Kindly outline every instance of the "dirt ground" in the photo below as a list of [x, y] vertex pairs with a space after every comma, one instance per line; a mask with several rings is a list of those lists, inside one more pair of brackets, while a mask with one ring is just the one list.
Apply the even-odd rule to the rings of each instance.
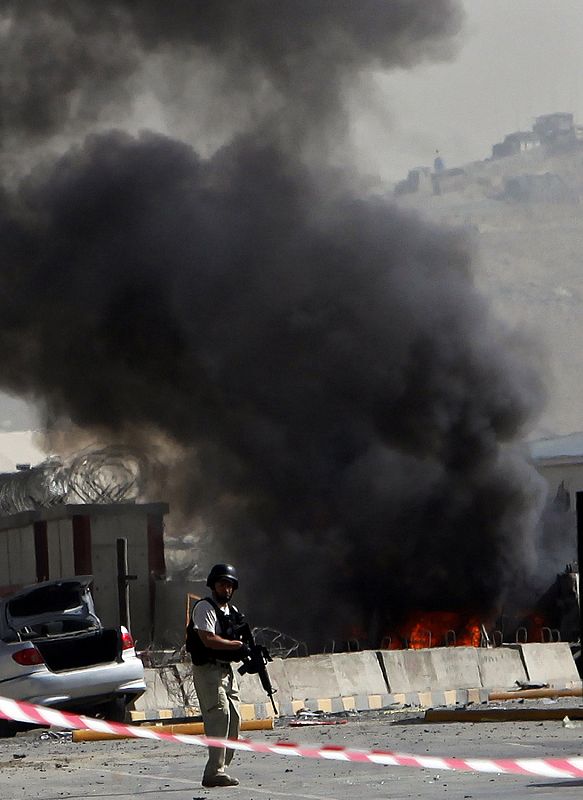
[[[313, 800], [350, 800], [357, 798], [426, 798], [443, 796], [471, 800], [499, 797], [520, 800], [527, 797], [564, 799], [580, 797], [583, 781], [478, 773], [458, 773], [436, 770], [345, 763], [246, 753], [237, 754], [231, 771], [242, 783], [234, 789], [203, 789], [200, 780], [206, 756], [204, 747], [139, 740], [107, 742], [73, 743], [69, 734], [59, 735], [36, 729], [0, 741], [0, 797], [4, 800], [27, 798], [50, 800], [91, 798], [193, 800], [216, 796], [260, 800], [286, 798]], [[287, 720], [279, 720], [274, 731], [252, 733], [247, 739], [335, 744], [362, 748], [380, 748], [423, 755], [497, 758], [558, 757], [580, 754], [583, 728], [564, 728], [562, 721], [428, 724], [419, 711], [366, 713], [350, 716], [344, 724], [322, 727], [292, 728]]]

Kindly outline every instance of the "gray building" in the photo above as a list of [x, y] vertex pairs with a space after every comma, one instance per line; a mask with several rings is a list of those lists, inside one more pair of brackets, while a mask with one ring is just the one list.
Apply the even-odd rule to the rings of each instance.
[[558, 112], [537, 117], [533, 126], [533, 130], [540, 138], [542, 143], [552, 150], [559, 150], [571, 147], [577, 140], [573, 114], [565, 112]]
[[164, 541], [164, 515], [168, 513], [168, 505], [163, 503], [86, 504], [64, 504], [0, 517], [0, 595], [6, 595], [25, 585], [46, 580], [77, 575], [94, 575], [93, 591], [97, 612], [104, 624], [114, 626], [120, 624], [120, 603], [118, 591], [118, 539], [127, 542], [127, 575], [132, 576], [128, 581], [131, 630], [139, 649], [147, 647], [153, 639], [156, 586], [165, 576]]
[[546, 482], [547, 488], [546, 506], [543, 513], [540, 545], [544, 554], [547, 565], [552, 565], [559, 572], [568, 564], [577, 561], [578, 552], [577, 535], [577, 492], [583, 492], [583, 431], [568, 435], [539, 440], [527, 443], [533, 465]]
[[494, 159], [503, 157], [507, 157], [530, 151], [539, 146], [541, 142], [538, 134], [532, 131], [519, 131], [506, 135], [503, 141], [494, 145], [492, 149], [492, 156]]
[[575, 513], [576, 492], [583, 491], [583, 432], [577, 432], [572, 434], [533, 441], [528, 443], [528, 449], [533, 463], [537, 470], [545, 479], [548, 485], [549, 498], [562, 497], [564, 508]]
[[430, 194], [432, 191], [432, 177], [431, 168], [422, 166], [416, 167], [410, 170], [405, 180], [399, 182], [395, 188], [395, 193], [400, 194], [417, 193], [417, 192]]

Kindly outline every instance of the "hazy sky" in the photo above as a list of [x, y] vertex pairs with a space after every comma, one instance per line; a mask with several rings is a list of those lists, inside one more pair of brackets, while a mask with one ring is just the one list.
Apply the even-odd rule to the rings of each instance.
[[449, 167], [489, 157], [492, 145], [514, 130], [530, 130], [535, 116], [556, 111], [573, 111], [577, 123], [583, 124], [583, 0], [464, 0], [467, 18], [458, 56], [453, 62], [419, 67], [411, 71], [400, 71], [377, 77], [377, 103], [373, 111], [360, 108], [355, 128], [362, 167], [389, 180], [403, 179], [410, 167], [432, 163], [435, 149], [439, 149]]

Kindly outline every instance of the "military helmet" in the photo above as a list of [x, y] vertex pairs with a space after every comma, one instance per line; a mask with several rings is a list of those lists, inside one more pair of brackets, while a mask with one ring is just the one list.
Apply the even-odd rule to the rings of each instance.
[[212, 588], [217, 581], [223, 579], [229, 579], [233, 584], [236, 590], [238, 587], [238, 576], [235, 567], [229, 564], [221, 563], [213, 566], [208, 576], [206, 583], [208, 587]]

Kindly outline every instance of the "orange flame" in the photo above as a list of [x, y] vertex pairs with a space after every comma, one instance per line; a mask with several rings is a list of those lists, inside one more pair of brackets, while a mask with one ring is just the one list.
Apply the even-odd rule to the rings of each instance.
[[444, 646], [470, 646], [479, 647], [481, 639], [481, 632], [480, 621], [476, 616], [454, 612], [417, 612], [413, 614], [391, 634], [385, 637], [385, 641], [388, 645], [388, 649], [401, 649], [405, 647], [416, 649]]

